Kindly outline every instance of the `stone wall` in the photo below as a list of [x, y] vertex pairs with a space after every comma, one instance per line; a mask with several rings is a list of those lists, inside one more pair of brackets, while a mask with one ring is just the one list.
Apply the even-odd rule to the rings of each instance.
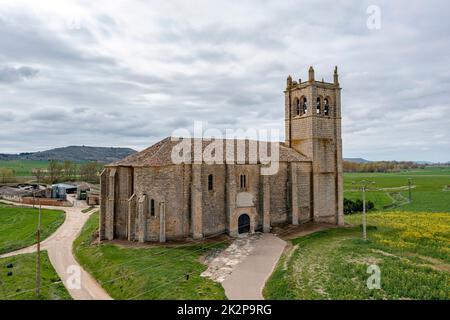
[[[203, 164], [201, 176], [202, 182], [202, 227], [204, 236], [207, 236], [218, 233], [223, 232], [227, 229], [226, 222], [226, 174], [225, 165], [211, 165]], [[209, 190], [208, 185], [208, 175], [212, 175], [213, 186], [212, 190]]]
[[[173, 166], [134, 168], [134, 192], [138, 198], [146, 195], [148, 203], [141, 207], [143, 218], [143, 222], [146, 228], [146, 234], [145, 241], [155, 241], [159, 240], [160, 234], [160, 206], [161, 202], [165, 202], [165, 231], [167, 239], [183, 238], [188, 236], [187, 232], [188, 228], [184, 225], [189, 214], [186, 210], [184, 195], [184, 186], [186, 182], [184, 179], [184, 167], [181, 165], [171, 165]], [[153, 198], [155, 211], [153, 216], [150, 214], [149, 204]]]
[[288, 221], [291, 216], [289, 199], [291, 198], [288, 194], [290, 189], [289, 183], [288, 164], [283, 162], [279, 164], [279, 170], [277, 174], [269, 176], [270, 190], [270, 210], [271, 224], [277, 224]]
[[115, 191], [116, 193], [115, 197], [114, 222], [114, 238], [127, 239], [128, 237], [128, 202], [129, 198], [133, 195], [133, 168], [127, 167], [118, 167], [117, 170], [116, 187]]
[[[200, 238], [226, 232], [236, 235], [239, 215], [245, 213], [250, 216], [253, 230], [263, 230], [265, 215], [266, 225], [265, 231], [269, 231], [271, 225], [292, 221], [292, 209], [297, 208], [295, 222], [309, 221], [312, 215], [311, 194], [311, 166], [310, 162], [292, 163], [280, 162], [278, 174], [267, 176], [260, 175], [260, 164], [230, 165], [177, 165], [157, 167], [109, 167], [101, 173], [100, 222], [101, 239], [127, 239], [131, 241], [162, 241], [189, 237]], [[213, 188], [209, 191], [208, 184], [209, 175], [213, 176]], [[241, 187], [241, 174], [246, 176], [246, 185]], [[164, 202], [165, 215], [161, 217], [161, 206]], [[154, 211], [150, 205], [153, 198]]]
[[[55, 199], [43, 198], [23, 197], [17, 202], [20, 202], [24, 204], [33, 205], [33, 204], [38, 206], [39, 204], [47, 206], [58, 206], [69, 207], [73, 205], [68, 201], [59, 200]], [[15, 201], [4, 196], [3, 198], [6, 200]]]
[[311, 163], [307, 162], [303, 162], [298, 164], [297, 168], [298, 182], [297, 192], [298, 196], [299, 208], [299, 223], [310, 221], [313, 219], [313, 214], [312, 210], [313, 206], [312, 189], [312, 167]]

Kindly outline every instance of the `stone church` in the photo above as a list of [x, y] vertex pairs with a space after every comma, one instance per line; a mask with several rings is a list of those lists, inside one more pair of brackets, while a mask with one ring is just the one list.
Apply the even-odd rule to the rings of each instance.
[[[250, 162], [250, 140], [231, 140], [235, 152], [237, 144], [242, 144], [245, 152], [245, 161], [238, 161], [234, 156], [221, 163], [208, 163], [201, 161], [174, 163], [171, 156], [178, 140], [169, 137], [140, 152], [106, 166], [101, 175], [100, 220], [100, 239], [120, 239], [143, 242], [172, 240], [189, 238], [200, 239], [224, 233], [234, 237], [241, 233], [259, 231], [270, 232], [272, 226], [285, 223], [296, 224], [307, 222], [322, 222], [343, 225], [342, 145], [341, 134], [341, 110], [340, 87], [336, 67], [333, 83], [315, 80], [314, 71], [310, 66], [307, 81], [295, 81], [289, 76], [286, 83], [285, 96], [285, 142], [268, 143], [271, 147], [279, 147], [278, 171], [274, 174], [262, 175], [261, 169], [264, 165], [259, 159]], [[191, 139], [204, 151], [212, 140]]]

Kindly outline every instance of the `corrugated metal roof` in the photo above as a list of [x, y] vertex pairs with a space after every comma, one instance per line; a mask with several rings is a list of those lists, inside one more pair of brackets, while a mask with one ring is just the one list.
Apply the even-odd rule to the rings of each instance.
[[77, 188], [77, 186], [63, 183], [57, 183], [59, 184], [54, 184], [53, 183], [52, 188], [55, 187], [69, 189]]

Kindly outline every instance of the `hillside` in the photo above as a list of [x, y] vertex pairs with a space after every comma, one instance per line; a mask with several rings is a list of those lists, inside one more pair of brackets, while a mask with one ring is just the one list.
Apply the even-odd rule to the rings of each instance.
[[361, 158], [345, 158], [342, 160], [346, 161], [358, 163], [367, 163], [371, 161]]
[[108, 163], [119, 160], [127, 156], [136, 152], [135, 150], [128, 148], [98, 147], [84, 146], [70, 146], [66, 147], [58, 148], [39, 152], [14, 154], [0, 154], [0, 160], [42, 160], [46, 161], [51, 160], [56, 160], [60, 161], [67, 160], [78, 162], [87, 161], [97, 161], [103, 163]]

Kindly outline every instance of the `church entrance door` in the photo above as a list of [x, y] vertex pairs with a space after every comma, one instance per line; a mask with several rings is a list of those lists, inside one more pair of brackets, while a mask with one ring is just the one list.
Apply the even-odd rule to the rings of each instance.
[[248, 233], [250, 230], [250, 219], [249, 215], [245, 214], [241, 214], [238, 219], [238, 232], [239, 234]]

